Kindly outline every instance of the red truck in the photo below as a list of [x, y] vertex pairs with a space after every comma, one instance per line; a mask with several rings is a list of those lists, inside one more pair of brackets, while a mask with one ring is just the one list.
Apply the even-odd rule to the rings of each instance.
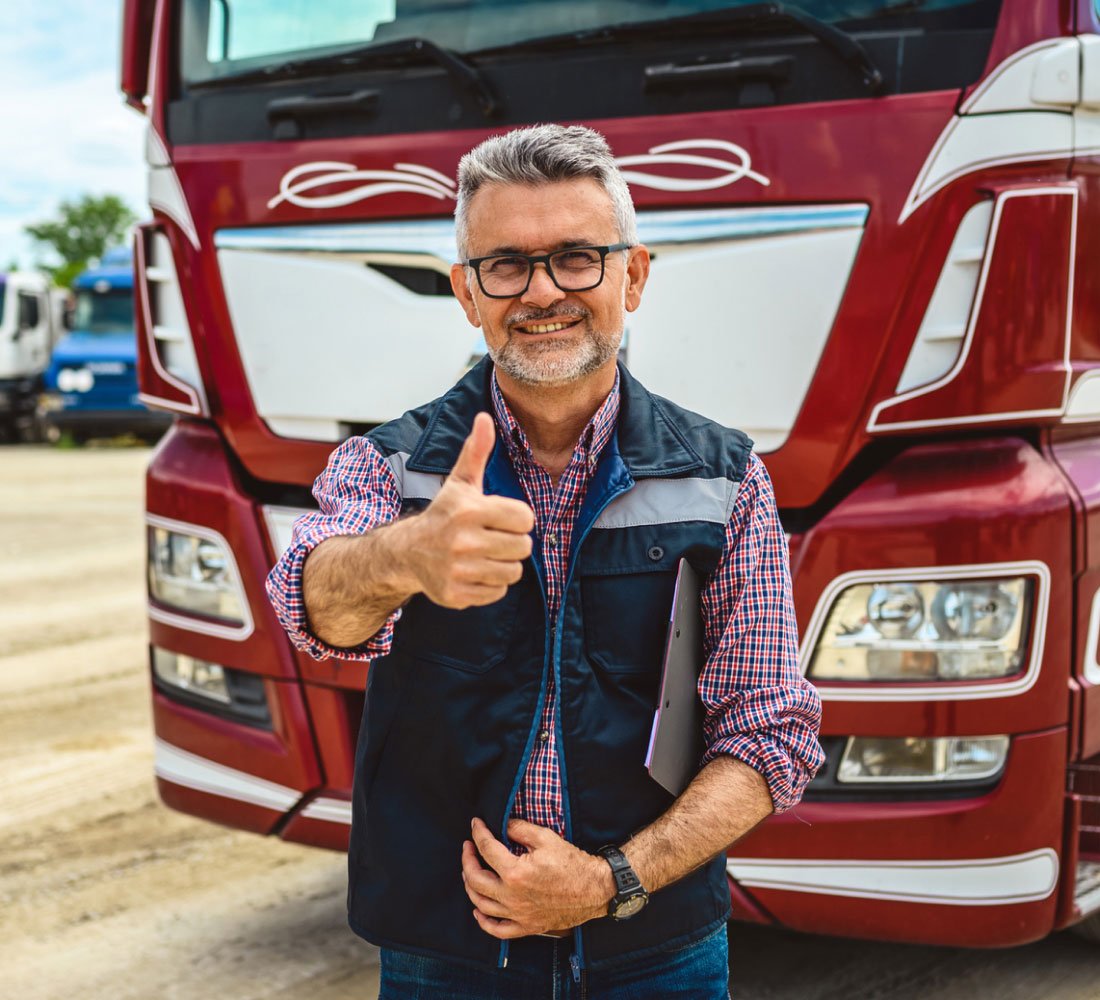
[[484, 350], [449, 295], [455, 166], [462, 153], [496, 130], [537, 121], [582, 121], [605, 133], [630, 183], [654, 268], [644, 307], [629, 318], [624, 360], [648, 388], [752, 435], [774, 481], [789, 540], [804, 669], [822, 692], [827, 763], [796, 810], [773, 819], [730, 850], [728, 869], [735, 917], [812, 932], [948, 945], [1013, 946], [1072, 924], [1100, 938], [1100, 273], [1091, 262], [1100, 251], [1100, 2], [1081, 0], [808, 0], [798, 9], [778, 3], [323, 0], [273, 6], [241, 0], [125, 0], [121, 84], [128, 102], [147, 117], [150, 221], [137, 232], [135, 256], [142, 400], [178, 415], [147, 470], [150, 653], [159, 793], [170, 807], [218, 822], [307, 844], [346, 848], [353, 760], [367, 668], [337, 659], [317, 662], [291, 648], [265, 598], [263, 583], [333, 446], [439, 394]]

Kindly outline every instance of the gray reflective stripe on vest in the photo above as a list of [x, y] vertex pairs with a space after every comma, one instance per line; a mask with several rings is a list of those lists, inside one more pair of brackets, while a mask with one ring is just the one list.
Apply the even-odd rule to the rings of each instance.
[[705, 521], [726, 524], [729, 520], [738, 491], [739, 482], [723, 478], [709, 479], [687, 478], [683, 479], [644, 479], [637, 482], [634, 487], [614, 500], [607, 506], [593, 526], [598, 529], [631, 527], [692, 521]]
[[403, 499], [421, 499], [430, 501], [437, 495], [444, 481], [444, 476], [408, 470], [406, 466], [410, 453], [396, 452], [385, 459], [389, 465], [397, 483], [397, 488]]

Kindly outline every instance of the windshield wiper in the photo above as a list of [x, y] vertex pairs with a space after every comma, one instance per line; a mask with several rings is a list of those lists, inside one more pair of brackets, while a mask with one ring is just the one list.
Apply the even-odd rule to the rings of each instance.
[[404, 65], [421, 62], [433, 62], [443, 68], [456, 87], [471, 92], [486, 118], [493, 117], [501, 108], [500, 102], [484, 75], [475, 67], [452, 50], [446, 49], [426, 38], [406, 38], [383, 43], [366, 45], [308, 58], [293, 60], [193, 83], [191, 89], [212, 88], [230, 85], [261, 83], [319, 75], [330, 75], [377, 65]]
[[503, 55], [525, 50], [566, 49], [578, 46], [592, 46], [633, 39], [697, 34], [704, 30], [750, 32], [757, 28], [775, 25], [788, 25], [812, 36], [831, 49], [859, 74], [864, 85], [873, 94], [882, 93], [885, 79], [864, 47], [850, 34], [796, 7], [776, 2], [739, 6], [666, 18], [626, 22], [573, 32], [536, 37], [508, 45], [478, 50], [467, 55]]

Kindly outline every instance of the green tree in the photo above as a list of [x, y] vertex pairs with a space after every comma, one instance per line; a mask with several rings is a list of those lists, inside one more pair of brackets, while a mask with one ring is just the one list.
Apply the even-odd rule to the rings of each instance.
[[68, 287], [80, 272], [112, 246], [121, 242], [128, 228], [137, 220], [122, 199], [114, 195], [97, 196], [85, 195], [75, 201], [62, 201], [56, 219], [27, 226], [23, 229], [36, 243], [53, 251], [61, 261], [57, 266], [44, 266], [59, 286]]

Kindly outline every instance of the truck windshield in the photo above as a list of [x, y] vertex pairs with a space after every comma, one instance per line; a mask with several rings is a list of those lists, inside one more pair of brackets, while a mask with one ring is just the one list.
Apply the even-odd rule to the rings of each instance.
[[73, 329], [82, 333], [103, 334], [131, 333], [134, 329], [134, 316], [133, 295], [131, 289], [113, 289], [101, 292], [87, 289], [77, 290], [75, 309], [73, 319]]
[[[760, 0], [742, 0], [732, 3], [715, 0], [283, 0], [276, 9], [266, 0], [185, 0], [182, 10], [181, 73], [183, 85], [212, 83], [245, 72], [283, 65], [288, 59], [309, 58], [375, 43], [382, 44], [412, 38], [423, 38], [459, 53], [470, 53], [572, 33], [758, 5]], [[816, 19], [838, 26], [848, 24], [871, 28], [879, 24], [897, 25], [900, 19], [942, 15], [967, 22], [970, 10], [983, 27], [997, 7], [986, 0], [802, 0], [798, 7]]]

